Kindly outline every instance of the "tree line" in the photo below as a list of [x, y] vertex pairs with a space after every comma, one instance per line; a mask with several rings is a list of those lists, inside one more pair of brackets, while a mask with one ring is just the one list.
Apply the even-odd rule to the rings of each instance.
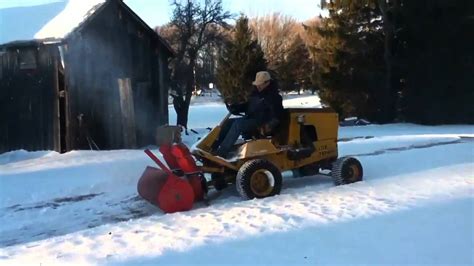
[[187, 126], [187, 115], [192, 92], [197, 87], [206, 87], [209, 82], [215, 82], [224, 100], [237, 102], [245, 100], [246, 95], [252, 88], [251, 83], [257, 71], [268, 70], [278, 82], [282, 91], [293, 91], [310, 90], [319, 94], [322, 103], [336, 110], [342, 118], [352, 116], [362, 117], [378, 123], [387, 123], [399, 121], [429, 124], [456, 123], [474, 123], [474, 35], [474, 1], [464, 0], [346, 0], [320, 1], [320, 5], [328, 11], [328, 16], [315, 18], [309, 21], [299, 22], [292, 18], [278, 13], [253, 18], [233, 14], [223, 9], [221, 0], [194, 1], [190, 0], [175, 0], [172, 21], [156, 30], [175, 48], [176, 56], [171, 63], [172, 96], [180, 125]]

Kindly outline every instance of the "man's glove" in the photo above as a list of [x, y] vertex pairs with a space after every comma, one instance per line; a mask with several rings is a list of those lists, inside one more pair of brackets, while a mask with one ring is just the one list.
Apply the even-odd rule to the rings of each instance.
[[227, 109], [230, 113], [235, 115], [236, 113], [235, 106], [233, 106], [233, 105], [226, 102], [225, 104]]
[[264, 125], [259, 128], [259, 132], [261, 136], [266, 136], [270, 134], [271, 130], [270, 126], [267, 124]]
[[225, 103], [226, 107], [231, 114], [236, 115], [240, 115], [244, 110], [245, 103], [237, 104], [230, 104], [226, 102]]
[[279, 122], [277, 119], [272, 119], [271, 121], [267, 123], [260, 127], [259, 131], [262, 136], [266, 136], [272, 133], [277, 126], [278, 126]]

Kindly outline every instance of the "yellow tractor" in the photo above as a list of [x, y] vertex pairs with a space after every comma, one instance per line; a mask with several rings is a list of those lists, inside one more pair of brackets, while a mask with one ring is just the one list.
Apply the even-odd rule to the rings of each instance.
[[238, 192], [244, 199], [261, 198], [272, 196], [280, 193], [282, 185], [282, 172], [292, 170], [295, 175], [305, 176], [318, 174], [320, 169], [331, 171], [331, 175], [335, 185], [348, 184], [362, 180], [363, 170], [359, 161], [351, 157], [338, 158], [338, 147], [337, 143], [338, 127], [338, 115], [330, 109], [320, 108], [309, 109], [293, 108], [284, 109], [284, 116], [281, 120], [279, 125], [271, 136], [249, 137], [240, 140], [235, 145], [230, 159], [225, 159], [211, 154], [211, 147], [217, 138], [222, 126], [231, 115], [227, 115], [218, 126], [214, 128], [202, 139], [192, 147], [191, 152], [197, 160], [202, 163], [201, 172], [211, 174], [211, 181], [207, 184], [213, 186], [218, 190], [222, 189], [229, 184], [235, 184]]

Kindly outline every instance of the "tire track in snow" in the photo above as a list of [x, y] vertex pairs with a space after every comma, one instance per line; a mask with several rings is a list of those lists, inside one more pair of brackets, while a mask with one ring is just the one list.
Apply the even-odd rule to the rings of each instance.
[[[0, 224], [7, 224], [0, 229], [0, 247], [21, 244], [27, 242], [40, 240], [51, 237], [58, 236], [111, 223], [115, 223], [148, 216], [156, 213], [157, 209], [152, 206], [136, 195], [130, 195], [124, 198], [113, 198], [110, 194], [100, 193], [52, 199], [52, 201], [20, 205], [19, 204], [4, 208], [0, 210]], [[13, 224], [9, 221], [17, 221], [17, 224]], [[20, 229], [18, 224], [21, 223]]]
[[[379, 155], [390, 152], [396, 152], [407, 151], [417, 149], [421, 149], [432, 148], [432, 147], [448, 145], [457, 144], [463, 143], [474, 142], [474, 137], [460, 137], [458, 140], [446, 141], [435, 142], [423, 144], [416, 144], [405, 146], [395, 147], [384, 149], [382, 149], [367, 153], [354, 154], [346, 155], [344, 156], [360, 156], [358, 157], [367, 156], [374, 156]], [[366, 139], [368, 138], [363, 138]]]

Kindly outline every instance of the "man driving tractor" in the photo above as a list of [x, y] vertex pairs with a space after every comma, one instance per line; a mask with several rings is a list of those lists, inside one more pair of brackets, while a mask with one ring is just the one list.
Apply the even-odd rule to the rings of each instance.
[[215, 155], [225, 158], [238, 138], [243, 133], [253, 135], [265, 136], [269, 134], [279, 125], [283, 110], [282, 98], [278, 91], [277, 83], [272, 79], [268, 71], [261, 71], [256, 74], [255, 81], [251, 82], [255, 86], [246, 103], [232, 104], [226, 102], [226, 106], [232, 114], [237, 115], [244, 113], [246, 114], [241, 117], [229, 119], [224, 123], [217, 139], [212, 146], [212, 150]]
[[[337, 113], [327, 108], [291, 108], [283, 109], [281, 97], [268, 72], [258, 72], [253, 83], [256, 87], [244, 104], [232, 105], [226, 103], [230, 113], [241, 117], [233, 118], [228, 113], [219, 125], [212, 129], [210, 133], [194, 145], [191, 151], [182, 143], [172, 143], [180, 140], [173, 134], [178, 133], [179, 127], [165, 128], [170, 134], [158, 133], [164, 140], [156, 139], [160, 145], [160, 151], [168, 166], [167, 166], [149, 150], [144, 151], [161, 169], [147, 167], [137, 185], [138, 191], [141, 196], [167, 213], [190, 210], [195, 202], [206, 198], [207, 189], [212, 187], [216, 190], [220, 190], [233, 183], [242, 199], [266, 198], [279, 194], [282, 188], [282, 172], [290, 170], [302, 176], [315, 175], [321, 170], [329, 170], [335, 185], [349, 184], [363, 180], [363, 169], [361, 164], [356, 158], [348, 156], [339, 157], [337, 137], [339, 121]], [[235, 143], [241, 133], [246, 141], [239, 144]], [[232, 160], [224, 159], [235, 149], [236, 153]], [[211, 180], [207, 180], [204, 174], [211, 174]], [[203, 164], [198, 167], [196, 160]]]

